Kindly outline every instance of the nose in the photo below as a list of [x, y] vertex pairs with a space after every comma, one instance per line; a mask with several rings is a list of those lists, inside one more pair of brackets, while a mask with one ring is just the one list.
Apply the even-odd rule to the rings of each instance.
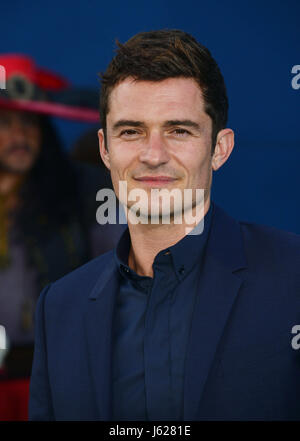
[[156, 167], [169, 161], [169, 156], [167, 148], [165, 141], [160, 133], [156, 132], [150, 134], [145, 146], [141, 152], [139, 157], [140, 161], [149, 165], [149, 166]]

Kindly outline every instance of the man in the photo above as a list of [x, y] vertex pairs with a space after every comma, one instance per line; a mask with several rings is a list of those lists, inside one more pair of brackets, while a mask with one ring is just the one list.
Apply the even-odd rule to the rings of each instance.
[[[300, 419], [300, 357], [292, 342], [294, 326], [300, 324], [300, 236], [272, 228], [236, 221], [210, 200], [212, 173], [220, 168], [230, 156], [234, 145], [234, 132], [226, 127], [228, 102], [223, 78], [209, 51], [188, 34], [177, 29], [139, 33], [121, 46], [102, 77], [100, 111], [103, 129], [98, 132], [101, 157], [110, 171], [116, 193], [128, 211], [128, 225], [115, 250], [96, 259], [48, 287], [41, 294], [36, 314], [37, 326], [34, 361], [31, 380], [30, 415], [31, 420], [211, 420]], [[164, 222], [164, 205], [152, 196], [152, 191], [163, 189], [182, 193], [189, 188], [194, 196], [184, 208], [176, 196], [169, 207], [170, 223]], [[129, 197], [130, 192], [148, 195], [140, 202], [138, 211], [141, 222], [131, 217], [134, 199]], [[203, 207], [204, 228], [202, 234], [193, 234], [203, 221], [197, 214], [198, 205]], [[187, 211], [193, 221], [178, 220], [183, 211]], [[126, 182], [127, 194], [121, 194], [119, 182]], [[204, 198], [197, 198], [197, 189], [204, 190]], [[150, 213], [156, 212], [152, 223]]]
[[[30, 57], [9, 54], [0, 56], [0, 65], [4, 66], [7, 74], [6, 89], [0, 91], [0, 324], [5, 327], [11, 347], [5, 362], [5, 370], [0, 376], [0, 380], [30, 377], [33, 352], [34, 328], [33, 318], [34, 308], [40, 291], [44, 286], [83, 264], [93, 257], [112, 248], [115, 244], [113, 234], [109, 237], [108, 230], [97, 224], [95, 218], [95, 196], [99, 188], [109, 185], [99, 171], [91, 167], [72, 164], [64, 152], [56, 132], [50, 120], [50, 115], [62, 116], [82, 121], [95, 120], [95, 111], [87, 107], [73, 106], [58, 102], [59, 93], [66, 95], [65, 89], [72, 91], [65, 81], [55, 74], [38, 68]], [[112, 234], [115, 226], [110, 226]]]

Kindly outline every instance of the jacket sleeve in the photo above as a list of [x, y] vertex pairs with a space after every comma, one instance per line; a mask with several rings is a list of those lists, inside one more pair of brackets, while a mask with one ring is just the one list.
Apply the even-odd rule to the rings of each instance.
[[44, 310], [45, 299], [51, 285], [49, 284], [44, 288], [39, 297], [35, 312], [35, 332], [34, 355], [30, 381], [29, 413], [29, 420], [33, 421], [43, 421], [54, 420], [54, 415], [52, 403], [50, 387], [48, 375], [47, 350], [45, 329]]

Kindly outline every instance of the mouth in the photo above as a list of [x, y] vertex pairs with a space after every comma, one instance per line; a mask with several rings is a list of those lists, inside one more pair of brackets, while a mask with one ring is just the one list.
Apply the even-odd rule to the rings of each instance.
[[135, 178], [134, 177], [135, 180], [144, 184], [145, 185], [153, 187], [165, 186], [171, 183], [173, 183], [178, 179], [167, 176], [141, 176], [143, 177]]
[[31, 152], [29, 148], [25, 146], [23, 147], [19, 146], [21, 147], [16, 147], [12, 149], [7, 153], [10, 155], [27, 154], [28, 154], [32, 153]]

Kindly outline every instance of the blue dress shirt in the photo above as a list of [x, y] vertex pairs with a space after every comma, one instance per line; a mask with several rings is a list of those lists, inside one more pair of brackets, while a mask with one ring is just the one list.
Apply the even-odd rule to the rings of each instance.
[[159, 252], [154, 259], [153, 268], [153, 278], [139, 275], [127, 265], [130, 246], [130, 237], [128, 227], [123, 234], [115, 250], [115, 260], [121, 274], [119, 290], [116, 301], [113, 326], [113, 420], [183, 420], [183, 393], [185, 358], [198, 282], [213, 211], [213, 202], [210, 207], [204, 218], [204, 229], [202, 234], [196, 235], [189, 234], [174, 245]]

